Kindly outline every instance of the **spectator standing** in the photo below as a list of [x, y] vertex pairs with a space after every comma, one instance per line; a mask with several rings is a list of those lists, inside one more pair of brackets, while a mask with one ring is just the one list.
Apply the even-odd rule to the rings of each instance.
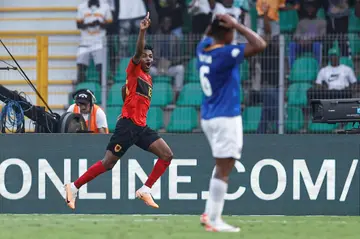
[[185, 0], [157, 0], [153, 3], [155, 3], [156, 9], [158, 13], [159, 19], [163, 19], [166, 17], [171, 17], [171, 20], [172, 24], [170, 28], [171, 32], [176, 35], [178, 36], [182, 36], [182, 27], [184, 23], [183, 18], [184, 12], [186, 8], [186, 5]]
[[127, 56], [130, 54], [127, 50], [128, 43], [129, 39], [129, 35], [136, 34], [139, 32], [139, 28], [141, 20], [146, 16], [147, 10], [146, 5], [144, 0], [119, 0], [119, 13], [118, 17], [119, 21], [119, 26], [120, 56]]
[[309, 10], [308, 12], [309, 7], [312, 8], [310, 7], [314, 8], [316, 13], [315, 13], [316, 15], [318, 11], [322, 6], [321, 1], [317, 0], [297, 0], [296, 2], [296, 6], [299, 20], [301, 20], [305, 18], [309, 18]]
[[259, 17], [257, 21], [258, 33], [266, 40], [268, 45], [261, 55], [257, 56], [256, 61], [257, 61], [255, 66], [256, 72], [252, 89], [252, 98], [253, 100], [262, 102], [261, 120], [257, 130], [257, 133], [263, 134], [268, 132], [269, 130], [270, 123], [276, 127], [272, 130], [277, 130], [278, 126], [278, 113], [279, 91], [278, 87], [279, 77], [279, 46], [278, 37], [280, 33], [279, 16], [279, 10], [287, 10], [294, 9], [294, 7], [289, 7], [285, 6], [286, 0], [256, 0], [256, 7]]
[[105, 55], [106, 55], [104, 45], [106, 33], [106, 29], [112, 22], [112, 18], [110, 9], [109, 5], [105, 3], [98, 0], [89, 0], [84, 2], [78, 6], [76, 19], [77, 23], [77, 27], [81, 30], [81, 42], [78, 49], [77, 56], [77, 68], [78, 82], [84, 82], [86, 77], [85, 74], [90, 61], [90, 57], [92, 57], [96, 67], [96, 69], [99, 73], [99, 82], [101, 82], [101, 77], [102, 65]]
[[174, 92], [173, 105], [175, 105], [179, 95], [183, 87], [185, 70], [184, 63], [185, 60], [183, 55], [181, 53], [181, 41], [179, 37], [174, 34], [171, 30], [172, 22], [172, 18], [169, 16], [164, 16], [160, 21], [160, 28], [156, 35], [155, 40], [154, 48], [155, 54], [155, 64], [151, 67], [150, 71], [150, 75], [155, 76], [163, 75], [170, 76], [174, 78], [174, 82], [173, 86]]
[[[222, 3], [225, 8], [226, 13], [230, 15], [236, 19], [238, 23], [239, 21], [240, 23], [240, 16], [241, 12], [240, 8], [234, 6], [234, 0], [222, 0]], [[238, 32], [234, 30], [234, 37], [233, 44], [237, 44], [239, 42], [240, 38], [240, 34], [238, 34]]]
[[192, 32], [193, 36], [190, 35], [190, 40], [189, 44], [190, 54], [194, 55], [196, 51], [196, 46], [200, 40], [204, 33], [206, 29], [217, 14], [225, 14], [226, 10], [224, 6], [219, 2], [215, 0], [192, 0], [188, 7], [188, 11], [192, 17]]
[[317, 12], [318, 8], [317, 6], [317, 1], [313, 0], [304, 0], [300, 2], [301, 19], [298, 24], [293, 39], [294, 41], [289, 44], [289, 66], [291, 67], [296, 58], [296, 55], [303, 52], [313, 52], [315, 57], [321, 66], [322, 50], [322, 42], [326, 34], [326, 21], [322, 19], [317, 19]]
[[249, 0], [234, 0], [234, 7], [240, 8], [241, 12], [240, 15], [240, 22], [244, 25], [249, 28], [252, 28], [251, 22], [251, 18], [249, 13], [250, 9], [250, 7]]
[[[286, 0], [257, 0], [256, 5], [257, 12], [259, 17], [258, 16], [257, 25], [258, 29], [257, 30], [259, 35], [265, 35], [265, 31], [269, 32], [271, 37], [279, 36], [280, 32], [279, 17], [279, 10], [285, 8], [285, 6]], [[269, 21], [269, 29], [265, 30], [265, 27], [267, 27], [264, 23], [264, 16], [268, 17]]]
[[221, 1], [222, 0], [208, 0], [210, 8], [211, 20], [214, 20], [217, 14], [223, 14], [228, 13], [227, 9], [225, 7]]
[[210, 8], [208, 0], [192, 0], [188, 6], [188, 11], [192, 16], [192, 33], [195, 34], [203, 34], [210, 21], [211, 17], [210, 12]]
[[234, 0], [222, 0], [222, 3], [225, 8], [227, 14], [231, 15], [232, 16], [238, 21], [240, 20], [240, 17], [241, 11], [239, 7], [234, 6]]
[[[254, 85], [252, 93], [255, 101], [260, 101], [262, 104], [262, 109], [260, 122], [258, 126], [257, 133], [262, 134], [267, 133], [269, 130], [270, 123], [274, 123], [275, 127], [273, 130], [277, 130], [278, 114], [278, 102], [279, 94], [278, 90], [279, 72], [279, 58], [278, 60], [279, 52], [278, 41], [277, 39], [280, 32], [278, 20], [279, 20], [278, 12], [279, 8], [284, 6], [282, 1], [269, 0], [260, 4], [259, 0], [257, 2], [257, 7], [260, 11], [260, 19], [258, 19], [258, 32], [260, 32], [262, 37], [267, 40], [267, 46], [263, 52], [256, 58], [256, 64], [255, 68], [256, 70], [255, 81], [257, 81]], [[259, 22], [261, 23], [259, 28]]]
[[213, 18], [217, 14], [222, 14], [226, 13], [224, 6], [220, 3], [214, 0], [192, 0], [188, 7], [188, 11], [192, 16], [192, 33], [195, 34], [203, 34]]
[[[115, 13], [116, 9], [116, 1], [114, 0], [100, 0], [101, 3], [105, 3], [108, 4], [112, 13]], [[115, 17], [114, 15], [113, 18]]]
[[108, 76], [108, 84], [111, 85], [113, 84], [114, 80], [113, 80], [116, 73], [116, 67], [118, 64], [119, 60], [116, 53], [116, 45], [118, 42], [118, 21], [117, 17], [119, 13], [119, 2], [115, 0], [101, 0], [101, 3], [105, 3], [109, 5], [111, 11], [113, 22], [108, 26], [107, 31], [107, 43], [108, 55], [111, 60], [109, 61], [110, 69], [110, 76]]
[[339, 44], [341, 51], [341, 55], [345, 56], [349, 56], [348, 36], [347, 38], [350, 10], [349, 6], [351, 1], [345, 0], [321, 0], [321, 2], [326, 14], [327, 28], [328, 39], [325, 45], [325, 53], [332, 47], [333, 41], [337, 40]]

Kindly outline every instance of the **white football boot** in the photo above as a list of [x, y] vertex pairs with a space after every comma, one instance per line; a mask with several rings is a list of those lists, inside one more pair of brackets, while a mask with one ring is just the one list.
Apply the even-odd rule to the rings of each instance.
[[209, 221], [205, 226], [206, 231], [213, 232], [240, 232], [240, 228], [239, 227], [235, 227], [230, 225], [226, 223], [222, 220], [221, 219], [214, 222]]

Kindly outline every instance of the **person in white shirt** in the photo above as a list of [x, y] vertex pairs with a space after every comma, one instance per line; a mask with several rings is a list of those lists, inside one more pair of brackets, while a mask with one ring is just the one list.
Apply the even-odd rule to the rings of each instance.
[[106, 116], [104, 112], [100, 106], [96, 105], [96, 99], [92, 91], [85, 89], [79, 89], [78, 91], [74, 92], [72, 96], [75, 101], [75, 103], [68, 108], [67, 112], [77, 113], [82, 115], [86, 123], [88, 130], [94, 133], [104, 133], [104, 134], [108, 133], [108, 125]]
[[81, 42], [79, 46], [77, 54], [78, 78], [78, 82], [84, 82], [86, 70], [89, 64], [90, 57], [92, 57], [100, 77], [99, 81], [101, 82], [101, 65], [105, 56], [104, 40], [105, 40], [107, 26], [113, 21], [112, 16], [109, 5], [102, 1], [96, 0], [91, 0], [84, 2], [78, 6], [76, 19], [77, 23], [77, 27], [81, 30]]
[[220, 3], [214, 0], [192, 0], [188, 6], [188, 11], [192, 16], [192, 33], [195, 34], [203, 34], [206, 29], [210, 23], [215, 17], [218, 14], [225, 14], [226, 12], [224, 6]]
[[127, 57], [131, 54], [128, 50], [129, 40], [129, 35], [133, 35], [138, 33], [140, 28], [140, 23], [145, 16], [146, 16], [147, 10], [144, 0], [119, 0], [119, 13], [118, 17], [119, 23], [119, 41], [120, 47], [119, 52], [121, 57]]
[[108, 4], [110, 8], [111, 12], [115, 12], [115, 0], [100, 0], [100, 2]]
[[330, 64], [319, 71], [316, 81], [316, 88], [308, 90], [308, 97], [311, 99], [317, 98], [320, 99], [333, 99], [352, 98], [352, 90], [356, 85], [357, 80], [354, 72], [352, 68], [343, 64], [340, 64], [340, 54], [339, 49], [335, 48], [331, 48], [328, 53], [330, 60]]
[[[225, 8], [226, 13], [234, 17], [237, 21], [237, 22], [241, 23], [241, 19], [240, 18], [241, 12], [240, 8], [234, 6], [234, 0], [222, 0], [223, 5]], [[247, 43], [246, 38], [239, 34], [238, 33], [238, 32], [234, 30], [234, 37], [233, 44], [242, 43]]]
[[118, 14], [118, 1], [114, 0], [100, 0], [100, 4], [105, 3], [109, 5], [111, 11], [113, 22], [107, 27], [106, 32], [107, 43], [108, 55], [108, 59], [112, 59], [109, 62], [110, 74], [107, 75], [108, 82], [108, 86], [111, 86], [114, 82], [114, 78], [116, 74], [116, 69], [119, 63], [117, 55], [118, 41], [118, 22], [117, 18]]
[[232, 16], [238, 21], [239, 21], [240, 16], [241, 12], [240, 8], [234, 6], [234, 0], [222, 0], [222, 3], [225, 8], [227, 14], [228, 14]]

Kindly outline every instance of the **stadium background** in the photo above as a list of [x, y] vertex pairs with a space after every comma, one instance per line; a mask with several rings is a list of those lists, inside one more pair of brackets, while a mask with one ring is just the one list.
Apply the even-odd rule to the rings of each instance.
[[[99, 83], [99, 75], [92, 61], [86, 73], [86, 82], [77, 84], [76, 61], [76, 54], [80, 39], [76, 24], [76, 8], [81, 1], [71, 1], [67, 0], [59, 2], [14, 0], [16, 1], [3, 1], [0, 11], [2, 16], [0, 30], [0, 36], [38, 89], [55, 111], [62, 113], [73, 102], [68, 95], [77, 88], [88, 87], [94, 91], [99, 103], [105, 110], [108, 119], [110, 130], [114, 129], [116, 117], [121, 111], [120, 87], [125, 83], [125, 71], [127, 63], [134, 51], [137, 35], [131, 35], [126, 39], [127, 51], [119, 49], [118, 36], [109, 36], [108, 44], [113, 44], [115, 54], [107, 53], [106, 70], [102, 77], [104, 83], [111, 79], [114, 83], [111, 88]], [[241, 65], [241, 72], [243, 117], [245, 133], [256, 133], [261, 119], [262, 107], [274, 107], [269, 111], [274, 111], [277, 117], [269, 120], [267, 130], [260, 133], [332, 133], [344, 126], [312, 123], [306, 92], [314, 83], [319, 70], [325, 63], [319, 64], [311, 54], [311, 49], [301, 52], [294, 63], [289, 62], [289, 44], [298, 22], [296, 10], [280, 11], [280, 20], [281, 36], [272, 44], [277, 46], [272, 51], [246, 61]], [[154, 76], [154, 96], [148, 118], [149, 125], [160, 132], [185, 133], [200, 132], [199, 117], [199, 107], [202, 95], [200, 83], [194, 62], [194, 47], [200, 36], [191, 35], [191, 19], [188, 13], [184, 11], [181, 43], [174, 57], [180, 60], [185, 70], [184, 85], [175, 107], [171, 105], [174, 93], [172, 89], [172, 76]], [[360, 45], [358, 34], [360, 30], [360, 20], [354, 15], [354, 8], [351, 9], [348, 33], [349, 54], [341, 57], [341, 62], [353, 68], [358, 79], [360, 74], [358, 56]], [[42, 104], [17, 71], [0, 71], [0, 83], [9, 88], [27, 93], [33, 103]], [[276, 90], [277, 106], [266, 104], [270, 100], [256, 89], [266, 90], [268, 86], [267, 81], [274, 81], [269, 85]], [[338, 36], [327, 34], [322, 44], [330, 44], [338, 48]], [[156, 34], [148, 34], [148, 43], [153, 44], [161, 42], [169, 44]], [[269, 65], [262, 74], [258, 75], [259, 69], [257, 62], [259, 58]], [[256, 8], [251, 8], [250, 12], [252, 27], [256, 31]], [[13, 63], [3, 48], [0, 48], [0, 59]], [[324, 18], [324, 12], [321, 8], [318, 13], [319, 18]], [[33, 126], [28, 122], [26, 130], [33, 131]], [[353, 95], [357, 96], [357, 87]]]
[[[272, 54], [257, 57], [278, 63], [271, 69], [278, 74], [278, 122], [269, 122], [270, 127], [266, 134], [308, 134], [308, 135], [256, 135], [264, 102], [253, 98], [254, 79], [258, 70], [255, 59], [247, 61], [242, 65], [242, 97], [245, 137], [243, 168], [234, 174], [235, 183], [228, 189], [233, 193], [243, 185], [247, 190], [243, 197], [230, 201], [225, 209], [226, 214], [233, 214], [340, 215], [359, 215], [359, 148], [356, 136], [312, 135], [317, 134], [334, 134], [342, 125], [311, 124], [306, 91], [313, 85], [320, 66], [306, 50], [292, 67], [289, 63], [289, 43], [298, 21], [296, 11], [280, 12], [281, 37], [275, 43], [279, 48]], [[62, 114], [72, 102], [68, 95], [77, 88], [88, 87], [93, 90], [106, 113], [111, 131], [121, 110], [120, 87], [125, 83], [124, 68], [135, 47], [136, 35], [129, 36], [127, 44], [130, 53], [117, 51], [116, 56], [107, 56], [108, 68], [111, 62], [116, 62], [115, 84], [110, 88], [97, 82], [99, 76], [94, 66], [90, 66], [86, 74], [86, 83], [77, 84], [76, 53], [80, 39], [75, 20], [76, 9], [81, 0], [46, 1], [4, 0], [0, 5], [0, 36], [54, 111]], [[1, 134], [0, 139], [0, 213], [70, 213], [62, 203], [62, 198], [58, 197], [61, 183], [68, 176], [75, 178], [79, 172], [102, 156], [102, 150], [107, 141], [107, 136], [63, 136], [39, 137]], [[179, 59], [185, 58], [185, 84], [175, 107], [171, 103], [173, 95], [170, 77], [154, 77], [154, 96], [149, 115], [149, 125], [169, 138], [178, 160], [172, 167], [172, 173], [176, 167], [179, 178], [177, 192], [198, 193], [198, 199], [185, 198], [178, 200], [170, 193], [171, 183], [168, 173], [162, 180], [160, 202], [163, 206], [161, 213], [177, 213], [196, 214], [201, 213], [204, 201], [200, 192], [207, 188], [208, 172], [212, 170], [206, 159], [211, 157], [206, 141], [201, 135], [199, 120], [199, 108], [201, 97], [200, 84], [194, 64], [194, 51], [192, 47], [200, 37], [189, 34], [192, 25], [188, 14], [184, 13], [185, 24]], [[0, 238], [82, 238], [88, 234], [98, 238], [135, 238], [141, 236], [163, 238], [205, 238], [198, 226], [198, 217], [156, 217], [137, 218], [131, 217], [77, 215], [79, 216], [13, 215], [3, 214], [0, 218]], [[241, 225], [246, 238], [358, 238], [359, 232], [359, 217], [323, 217], [310, 219], [306, 217], [229, 217], [229, 222]], [[110, 173], [88, 188], [88, 198], [79, 202], [80, 213], [155, 213], [130, 197], [130, 185], [140, 185], [141, 168], [147, 173], [153, 164], [152, 155], [132, 149], [121, 164], [121, 191], [112, 191], [117, 185]], [[348, 33], [350, 54], [340, 60], [353, 68], [359, 80], [360, 23], [352, 8]], [[25, 92], [34, 104], [43, 105], [17, 71], [0, 71], [0, 84], [12, 89]], [[338, 48], [337, 35], [327, 35], [325, 41]], [[13, 64], [4, 49], [0, 47], [0, 59]], [[256, 30], [256, 9], [251, 9], [252, 28]], [[257, 173], [258, 179], [253, 179], [254, 166], [262, 164]], [[256, 193], [252, 184], [259, 180], [261, 190]], [[108, 194], [106, 201], [97, 197], [95, 192]], [[148, 35], [150, 42], [160, 41], [157, 35]], [[109, 68], [105, 72], [104, 83], [112, 75]], [[27, 131], [31, 133], [35, 127], [27, 120]], [[129, 180], [130, 169], [134, 170], [133, 181]], [[117, 44], [118, 40], [115, 36], [108, 41]], [[70, 163], [71, 172], [63, 168]], [[319, 17], [324, 17], [324, 11], [318, 11]], [[282, 189], [282, 193], [274, 197], [275, 192]], [[305, 160], [307, 168], [299, 166]], [[69, 226], [77, 228], [69, 233]], [[286, 180], [283, 173], [281, 166], [285, 171]]]

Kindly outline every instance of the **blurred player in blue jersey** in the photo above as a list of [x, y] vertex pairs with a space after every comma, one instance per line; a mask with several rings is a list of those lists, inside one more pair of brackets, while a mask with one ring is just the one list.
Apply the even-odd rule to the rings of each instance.
[[[227, 191], [229, 175], [233, 168], [236, 160], [240, 160], [243, 143], [243, 134], [240, 97], [240, 77], [239, 68], [244, 58], [252, 56], [264, 50], [266, 46], [266, 42], [257, 34], [250, 29], [236, 22], [234, 18], [226, 14], [224, 15], [217, 15], [215, 19], [211, 24], [206, 33], [206, 37], [197, 45], [197, 61], [200, 77], [201, 86], [205, 96], [201, 108], [201, 125], [211, 147], [212, 154], [216, 161], [216, 165], [213, 172], [209, 187], [209, 198], [206, 203], [205, 213], [199, 218], [207, 231], [226, 232], [239, 232], [240, 228], [234, 227], [225, 223], [221, 218], [224, 205], [224, 198]], [[234, 30], [243, 35], [247, 40], [247, 44], [231, 45], [234, 37]]]

